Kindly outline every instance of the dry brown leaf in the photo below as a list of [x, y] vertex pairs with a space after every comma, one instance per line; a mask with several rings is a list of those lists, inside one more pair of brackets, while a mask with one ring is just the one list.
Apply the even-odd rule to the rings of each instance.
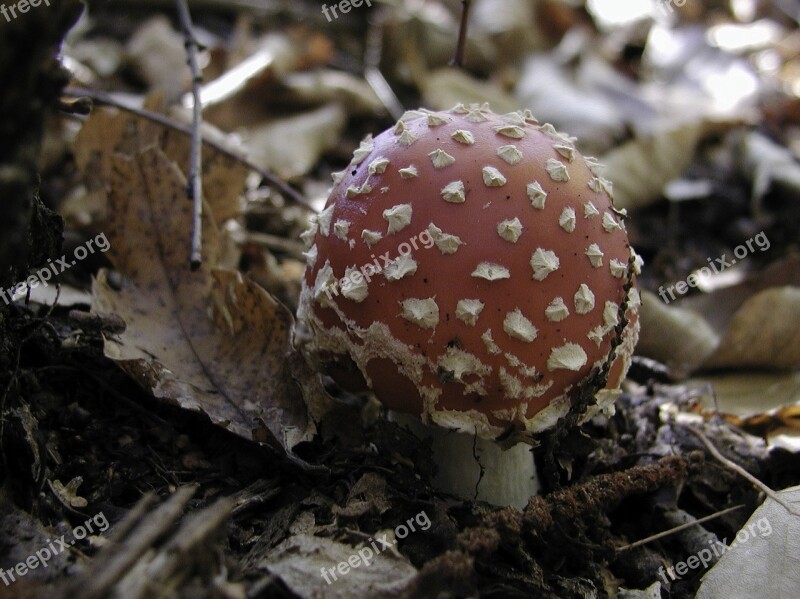
[[[207, 200], [216, 221], [221, 223], [240, 214], [244, 207], [243, 193], [248, 170], [242, 163], [206, 145], [202, 152], [202, 177], [203, 195]], [[190, 151], [191, 145], [189, 137], [169, 129], [163, 136], [162, 151], [185, 172], [190, 159]]]
[[[312, 436], [315, 428], [304, 403], [292, 357], [292, 315], [257, 285], [233, 272], [214, 270], [208, 265], [215, 264], [218, 232], [210, 216], [204, 217], [204, 238], [203, 267], [195, 273], [188, 269], [191, 205], [185, 196], [185, 179], [175, 165], [159, 149], [149, 148], [132, 158], [117, 156], [112, 160], [107, 235], [111, 246], [108, 254], [114, 265], [125, 277], [119, 291], [110, 286], [106, 271], [101, 271], [93, 287], [93, 311], [114, 313], [126, 320], [127, 328], [123, 334], [106, 340], [104, 352], [157, 397], [168, 400], [184, 408], [204, 413], [214, 422], [243, 437], [261, 442], [275, 442], [287, 449]], [[306, 372], [308, 387], [313, 385], [314, 376]]]
[[[93, 110], [90, 116], [84, 123], [77, 135], [73, 147], [76, 163], [79, 169], [94, 185], [90, 185], [90, 189], [95, 189], [97, 185], [104, 185], [108, 180], [111, 169], [112, 156], [116, 153], [131, 155], [139, 149], [157, 143], [162, 130], [161, 126], [151, 122], [117, 110], [104, 108]], [[163, 112], [166, 104], [162, 94], [156, 94], [146, 99], [144, 107], [152, 111]]]
[[719, 334], [723, 333], [727, 324], [748, 299], [759, 292], [775, 287], [790, 286], [800, 287], [800, 256], [791, 256], [772, 263], [765, 269], [746, 277], [743, 281], [734, 285], [717, 289], [711, 293], [694, 295], [680, 300], [676, 304], [703, 315], [709, 323]]
[[[153, 144], [162, 147], [163, 151], [185, 173], [189, 163], [190, 140], [188, 136], [128, 113], [121, 113], [115, 110], [102, 109], [93, 111], [78, 134], [74, 146], [76, 163], [86, 179], [90, 192], [105, 189], [111, 173], [111, 161], [114, 154], [132, 155], [141, 149]], [[218, 223], [238, 215], [243, 207], [241, 197], [248, 171], [241, 163], [205, 144], [202, 153], [202, 179], [204, 195]], [[161, 114], [166, 111], [166, 104], [162, 94], [155, 94], [147, 99], [144, 108]]]
[[748, 299], [736, 313], [728, 325], [716, 351], [703, 363], [704, 367], [712, 368], [729, 367], [759, 367], [775, 369], [789, 369], [800, 368], [800, 288], [796, 287], [784, 286], [763, 291]]

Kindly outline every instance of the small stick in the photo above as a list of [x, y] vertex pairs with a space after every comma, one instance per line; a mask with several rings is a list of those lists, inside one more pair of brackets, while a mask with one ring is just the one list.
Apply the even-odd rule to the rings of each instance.
[[[99, 104], [113, 107], [158, 124], [169, 129], [188, 136], [192, 134], [191, 128], [180, 122], [164, 115], [145, 109], [131, 106], [102, 91], [76, 87], [63, 89], [62, 95], [75, 98], [86, 97]], [[251, 161], [212, 139], [203, 136], [203, 142], [208, 146], [257, 173], [269, 184], [296, 203], [314, 212], [318, 212], [301, 194], [271, 173]]]
[[471, 0], [462, 0], [462, 12], [459, 31], [459, 35], [455, 55], [450, 65], [460, 68], [462, 68], [464, 64], [464, 59], [467, 37], [469, 12], [471, 5]]
[[800, 516], [793, 508], [774, 491], [740, 466], [722, 455], [719, 451], [701, 431], [691, 426], [685, 427], [701, 440], [713, 457], [732, 470], [747, 480], [757, 488], [764, 492], [769, 497], [781, 505], [791, 514]]
[[401, 119], [405, 109], [381, 71], [380, 66], [383, 44], [383, 18], [380, 19], [371, 19], [370, 22], [365, 44], [364, 61], [365, 65], [364, 74], [365, 79], [376, 94], [394, 120]]
[[690, 522], [678, 526], [673, 528], [650, 536], [637, 541], [618, 549], [617, 552], [620, 553], [676, 533], [691, 527], [722, 516], [745, 506], [743, 503]]
[[198, 270], [202, 262], [202, 141], [201, 133], [202, 119], [202, 106], [200, 100], [200, 88], [203, 78], [197, 60], [198, 44], [195, 36], [191, 17], [186, 0], [176, 0], [179, 17], [185, 38], [185, 45], [187, 53], [187, 60], [192, 76], [193, 111], [191, 141], [190, 160], [187, 180], [187, 194], [193, 203], [192, 235], [190, 264], [192, 270]]

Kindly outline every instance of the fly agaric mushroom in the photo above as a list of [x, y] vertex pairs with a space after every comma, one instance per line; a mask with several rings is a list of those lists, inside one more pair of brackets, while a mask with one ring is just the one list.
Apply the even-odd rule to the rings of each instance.
[[[334, 186], [324, 210], [304, 237], [309, 247], [299, 317], [309, 326], [317, 354], [332, 377], [346, 388], [365, 383], [385, 406], [419, 431], [433, 435], [440, 488], [496, 504], [523, 506], [538, 487], [530, 448], [522, 443], [503, 451], [491, 441], [512, 431], [534, 434], [549, 429], [569, 410], [572, 398], [594, 369], [611, 362], [606, 390], [599, 393], [595, 411], [610, 404], [625, 374], [638, 336], [638, 295], [630, 279], [641, 263], [629, 245], [620, 212], [613, 207], [610, 183], [601, 177], [597, 161], [578, 154], [572, 138], [520, 111], [498, 116], [486, 106], [457, 106], [448, 112], [410, 111], [392, 128], [361, 143], [347, 169], [334, 175]], [[629, 322], [615, 342], [621, 316]], [[476, 448], [485, 476], [474, 461], [473, 440]]]

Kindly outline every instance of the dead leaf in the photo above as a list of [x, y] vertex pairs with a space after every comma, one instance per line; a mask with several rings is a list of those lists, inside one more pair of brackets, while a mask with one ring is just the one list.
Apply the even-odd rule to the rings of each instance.
[[[392, 70], [384, 73], [391, 78], [397, 77], [401, 80], [419, 83], [428, 71], [448, 65], [453, 57], [454, 41], [457, 37], [459, 23], [455, 13], [440, 2], [394, 2], [386, 4], [385, 29], [385, 38], [382, 63]], [[471, 31], [467, 37], [465, 55], [469, 57], [470, 68], [487, 71], [496, 68], [498, 50], [483, 33]]]
[[162, 14], [149, 19], [140, 26], [128, 42], [126, 50], [127, 58], [132, 64], [136, 72], [147, 84], [149, 88], [163, 91], [170, 100], [178, 99], [191, 82], [191, 75], [186, 61], [185, 41], [181, 33], [173, 29], [168, 18]]
[[[534, 54], [524, 60], [515, 92], [520, 105], [531, 110], [536, 118], [543, 122], [548, 122], [572, 135], [577, 136], [582, 152], [595, 154], [607, 150], [625, 132], [625, 123], [633, 119], [636, 114], [645, 113], [650, 114], [653, 110], [635, 96], [638, 90], [588, 48], [576, 66], [566, 65], [556, 52]], [[614, 89], [614, 97], [609, 96], [608, 89]]]
[[297, 72], [288, 74], [281, 83], [288, 96], [287, 103], [291, 102], [295, 106], [309, 106], [323, 104], [335, 101], [342, 105], [351, 116], [367, 116], [381, 113], [384, 109], [383, 105], [373, 90], [364, 79], [342, 71], [326, 69], [309, 72]]
[[[302, 534], [290, 537], [275, 548], [259, 565], [281, 580], [293, 593], [304, 599], [351, 599], [355, 597], [362, 599], [387, 599], [403, 597], [407, 588], [418, 572], [407, 559], [391, 548], [384, 548], [378, 541], [373, 542], [381, 552], [376, 554], [369, 543], [355, 547], [327, 539]], [[323, 568], [328, 575], [329, 585], [322, 575]], [[339, 564], [344, 564], [341, 570], [337, 569]]]
[[104, 352], [157, 397], [168, 400], [184, 408], [206, 414], [211, 421], [247, 439], [277, 443], [287, 450], [313, 435], [315, 428], [306, 410], [299, 386], [291, 377], [293, 315], [257, 285], [237, 273], [210, 269], [216, 260], [218, 232], [212, 219], [205, 215], [203, 230], [204, 238], [203, 267], [195, 273], [188, 268], [191, 204], [185, 197], [185, 180], [176, 166], [159, 149], [149, 148], [132, 158], [115, 156], [110, 184], [107, 235], [110, 243], [109, 258], [125, 278], [119, 291], [111, 287], [106, 271], [101, 271], [93, 285], [93, 312], [118, 314], [128, 326], [120, 336], [106, 340]]
[[[754, 513], [733, 539], [728, 540], [729, 545], [718, 562], [702, 578], [696, 599], [709, 599], [721, 597], [795, 597], [800, 587], [800, 519], [769, 497]], [[778, 493], [783, 500], [794, 506], [800, 505], [800, 487], [796, 486]]]
[[286, 179], [305, 174], [310, 171], [318, 161], [323, 153], [333, 148], [339, 143], [346, 121], [345, 110], [337, 103], [330, 103], [318, 109], [263, 125], [250, 127], [246, 133], [246, 145], [254, 163], [266, 169], [273, 171], [280, 177]]
[[[165, 154], [185, 173], [189, 163], [190, 141], [188, 136], [127, 113], [120, 113], [115, 110], [94, 110], [79, 132], [74, 145], [76, 163], [86, 179], [89, 194], [98, 193], [103, 197], [111, 172], [111, 161], [114, 154], [132, 155], [140, 149], [153, 145], [161, 147]], [[204, 196], [207, 200], [217, 222], [222, 222], [239, 214], [243, 207], [242, 193], [248, 171], [240, 162], [205, 144], [202, 153], [202, 179]], [[146, 100], [144, 108], [162, 114], [167, 110], [163, 95], [156, 94]], [[204, 135], [224, 137], [217, 129], [205, 123]]]
[[696, 148], [705, 133], [706, 127], [701, 123], [695, 122], [634, 139], [616, 148], [603, 156], [601, 162], [606, 165], [604, 176], [614, 183], [614, 202], [617, 207], [631, 209], [645, 206], [659, 198], [665, 185], [670, 181], [680, 176], [693, 160]]
[[426, 74], [420, 83], [421, 90], [425, 105], [435, 110], [441, 110], [450, 109], [459, 102], [464, 104], [489, 102], [493, 111], [500, 114], [514, 111], [519, 108], [516, 101], [496, 84], [480, 80], [461, 70], [447, 67]]
[[357, 518], [369, 513], [378, 515], [382, 514], [391, 508], [391, 504], [387, 496], [387, 483], [383, 477], [375, 473], [367, 473], [360, 478], [348, 493], [347, 503], [345, 507], [333, 506], [332, 510], [334, 514], [348, 518]]
[[718, 411], [726, 421], [752, 435], [766, 439], [768, 449], [779, 447], [795, 452], [800, 452], [800, 373], [749, 373], [712, 374], [686, 381], [686, 385], [693, 388], [713, 387], [714, 394], [701, 394], [701, 403], [694, 408], [709, 420]]
[[702, 316], [690, 310], [671, 305], [665, 305], [657, 295], [645, 290], [641, 290], [642, 304], [640, 311], [641, 328], [639, 341], [636, 350], [637, 354], [657, 360], [669, 366], [677, 376], [685, 376], [696, 369], [718, 346], [719, 342], [718, 336]]
[[[99, 187], [103, 188], [110, 176], [112, 156], [116, 153], [131, 155], [139, 149], [157, 143], [162, 130], [161, 126], [130, 114], [113, 109], [102, 108], [93, 110], [89, 118], [85, 121], [77, 135], [73, 148], [76, 163], [79, 169], [95, 185], [89, 185], [90, 191]], [[166, 103], [162, 94], [154, 94], [145, 101], [144, 108], [157, 112], [165, 111]]]
[[[240, 214], [244, 208], [243, 193], [248, 172], [248, 168], [238, 161], [206, 145], [202, 149], [202, 179], [203, 195], [207, 200], [216, 221], [221, 223]], [[166, 130], [162, 140], [162, 151], [185, 172], [190, 160], [190, 137], [171, 130]], [[203, 129], [209, 129], [208, 124]]]
[[691, 296], [666, 304], [656, 295], [643, 290], [642, 329], [636, 352], [640, 355], [656, 359], [672, 367], [679, 377], [701, 369], [746, 368], [793, 369], [800, 367], [800, 328], [800, 258], [789, 258], [775, 263], [764, 271], [730, 287], [716, 289], [710, 293]]
[[77, 509], [82, 509], [88, 507], [88, 501], [84, 498], [78, 495], [78, 490], [83, 482], [83, 478], [79, 476], [71, 480], [65, 485], [58, 480], [48, 481], [51, 489], [59, 498], [64, 504]]
[[796, 287], [784, 286], [763, 291], [748, 299], [734, 315], [727, 327], [717, 349], [702, 365], [708, 368], [735, 367], [760, 367], [774, 369], [789, 369], [800, 368], [800, 293], [800, 288]]
[[743, 170], [753, 181], [752, 194], [752, 207], [757, 215], [761, 212], [761, 200], [774, 184], [795, 195], [800, 191], [800, 165], [789, 150], [757, 132], [749, 132], [742, 136], [740, 144], [740, 156]]

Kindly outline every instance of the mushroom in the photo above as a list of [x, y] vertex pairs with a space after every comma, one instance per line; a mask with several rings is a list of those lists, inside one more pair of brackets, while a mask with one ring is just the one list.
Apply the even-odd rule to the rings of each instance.
[[[621, 212], [613, 208], [610, 183], [602, 177], [598, 162], [577, 152], [574, 139], [538, 122], [528, 111], [497, 115], [485, 105], [458, 105], [448, 112], [409, 111], [389, 130], [363, 141], [346, 169], [336, 174], [328, 202], [310, 231], [303, 235], [309, 246], [299, 314], [310, 330], [321, 364], [340, 385], [354, 389], [366, 385], [398, 421], [433, 440], [434, 457], [439, 468], [436, 486], [464, 497], [475, 497], [497, 505], [524, 506], [539, 487], [530, 446], [535, 435], [555, 426], [595, 369], [606, 366], [610, 373], [606, 389], [598, 393], [594, 411], [609, 408], [626, 373], [638, 335], [638, 294], [631, 279], [641, 263], [629, 245]], [[510, 435], [528, 441], [503, 450], [494, 440]]]

